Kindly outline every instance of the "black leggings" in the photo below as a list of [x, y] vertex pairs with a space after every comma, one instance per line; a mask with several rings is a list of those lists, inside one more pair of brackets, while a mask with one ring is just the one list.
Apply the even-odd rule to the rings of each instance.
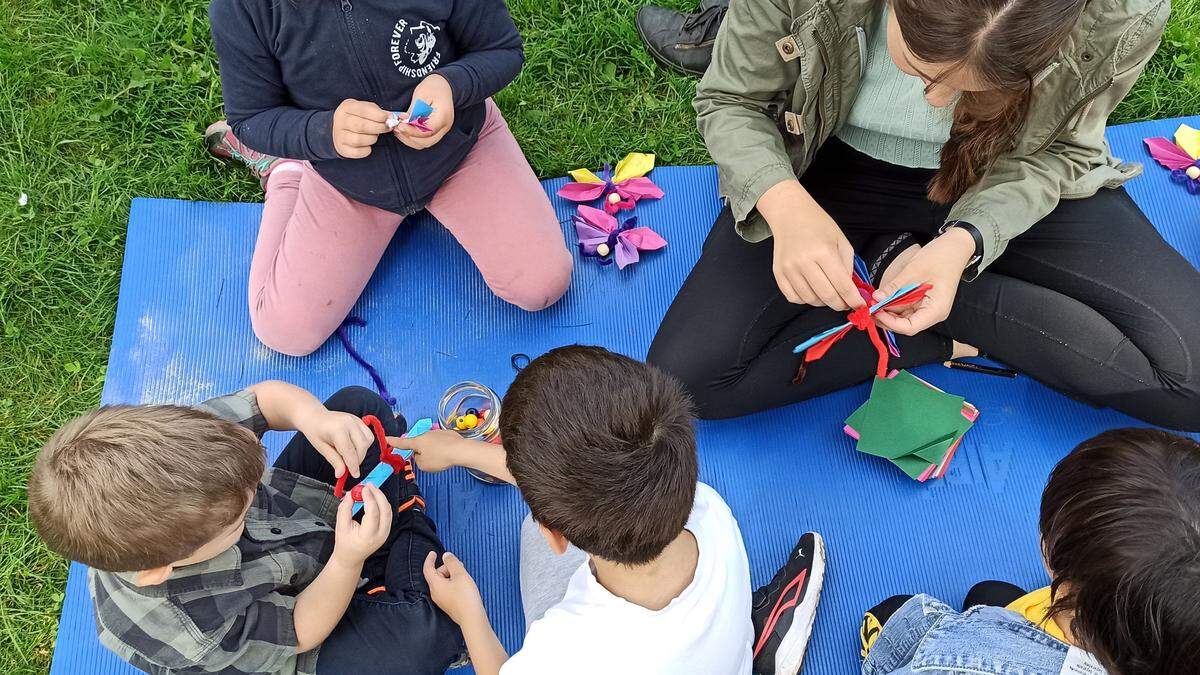
[[[1041, 222], [1010, 242], [1004, 254], [973, 281], [961, 283], [949, 319], [914, 337], [898, 337], [902, 354], [892, 365], [902, 369], [948, 359], [953, 339], [974, 346], [1051, 387], [1096, 406], [1111, 407], [1152, 423], [1183, 430], [1200, 430], [1200, 273], [1162, 238], [1122, 188], [1081, 200], [1065, 200]], [[811, 363], [800, 384], [792, 384], [801, 360], [791, 352], [797, 343], [846, 319], [841, 312], [790, 303], [779, 292], [772, 271], [773, 239], [752, 245], [737, 236], [728, 208], [718, 218], [704, 244], [702, 255], [667, 312], [649, 351], [648, 361], [680, 378], [693, 395], [702, 418], [734, 417], [800, 401], [870, 379], [877, 359], [867, 336], [855, 330], [818, 362]], [[926, 200], [925, 187], [933, 172], [894, 166], [867, 156], [834, 139], [821, 149], [801, 183], [839, 224], [857, 251], [902, 232], [912, 232], [920, 243], [933, 238], [949, 209]]]

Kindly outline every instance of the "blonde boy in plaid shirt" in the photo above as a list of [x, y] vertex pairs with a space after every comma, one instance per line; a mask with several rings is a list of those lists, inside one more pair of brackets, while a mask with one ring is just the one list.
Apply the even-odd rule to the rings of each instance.
[[[379, 461], [379, 447], [361, 416], [376, 415], [389, 436], [402, 436], [406, 426], [376, 393], [357, 387], [341, 390], [323, 404], [306, 391], [282, 382], [266, 382], [195, 406], [106, 406], [65, 424], [39, 453], [29, 484], [30, 512], [40, 535], [55, 552], [91, 566], [89, 580], [101, 642], [132, 665], [150, 673], [443, 673], [465, 651], [458, 628], [432, 603], [421, 570], [427, 554], [444, 552], [410, 473], [393, 476], [382, 488], [364, 488], [362, 519], [351, 518], [352, 501], [335, 499], [332, 485], [345, 470], [357, 479]], [[260, 437], [268, 430], [298, 430], [273, 467], [267, 470]]]

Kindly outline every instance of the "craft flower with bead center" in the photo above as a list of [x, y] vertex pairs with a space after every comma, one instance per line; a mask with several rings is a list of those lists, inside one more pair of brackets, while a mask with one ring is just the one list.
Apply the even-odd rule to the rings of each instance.
[[1200, 194], [1200, 131], [1185, 124], [1176, 129], [1173, 143], [1169, 139], [1160, 137], [1148, 138], [1144, 140], [1152, 157], [1163, 166], [1171, 170], [1171, 179], [1175, 182], [1183, 184], [1190, 194]]
[[618, 163], [613, 172], [607, 163], [599, 176], [587, 169], [579, 169], [569, 172], [573, 180], [558, 191], [559, 196], [575, 202], [591, 202], [603, 198], [604, 211], [610, 214], [633, 208], [639, 200], [644, 198], [657, 199], [664, 197], [663, 191], [645, 176], [654, 168], [655, 155], [645, 153], [630, 153]]
[[651, 251], [661, 249], [667, 245], [667, 241], [648, 227], [637, 227], [637, 217], [632, 217], [619, 224], [615, 217], [601, 210], [581, 204], [574, 219], [580, 253], [583, 257], [593, 257], [598, 259], [601, 265], [616, 263], [619, 270], [639, 261], [640, 256], [639, 251]]

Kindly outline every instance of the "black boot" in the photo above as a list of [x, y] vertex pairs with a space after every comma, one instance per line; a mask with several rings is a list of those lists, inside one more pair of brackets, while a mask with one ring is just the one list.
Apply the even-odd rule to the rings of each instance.
[[636, 19], [637, 30], [651, 55], [662, 65], [688, 74], [701, 76], [709, 65], [717, 32], [728, 8], [728, 0], [702, 0], [700, 10], [690, 14], [651, 5], [642, 7], [638, 12]]

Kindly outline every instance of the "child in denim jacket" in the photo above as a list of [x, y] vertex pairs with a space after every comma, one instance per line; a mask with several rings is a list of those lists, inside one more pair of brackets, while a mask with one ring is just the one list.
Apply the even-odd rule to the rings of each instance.
[[961, 613], [928, 595], [892, 597], [866, 613], [863, 624], [864, 675], [1035, 673], [1083, 675], [1180, 675], [1200, 673], [1200, 515], [1200, 444], [1193, 440], [1154, 429], [1121, 429], [1104, 433], [1080, 444], [1052, 472], [1041, 503], [1040, 530], [1045, 562], [1053, 580], [1049, 587], [1030, 593], [1004, 582], [984, 582], [971, 589]]

